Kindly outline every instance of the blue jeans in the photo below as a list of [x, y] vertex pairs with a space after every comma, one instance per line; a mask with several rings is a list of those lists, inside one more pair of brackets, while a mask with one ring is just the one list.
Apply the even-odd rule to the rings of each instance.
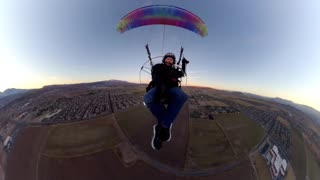
[[182, 91], [181, 88], [177, 87], [173, 87], [168, 90], [168, 94], [170, 98], [169, 101], [167, 108], [165, 108], [164, 104], [161, 103], [156, 101], [156, 88], [151, 88], [148, 92], [144, 97], [144, 101], [146, 105], [152, 113], [157, 119], [160, 125], [161, 124], [164, 128], [169, 128], [171, 124], [176, 118], [181, 108], [188, 98], [187, 94]]

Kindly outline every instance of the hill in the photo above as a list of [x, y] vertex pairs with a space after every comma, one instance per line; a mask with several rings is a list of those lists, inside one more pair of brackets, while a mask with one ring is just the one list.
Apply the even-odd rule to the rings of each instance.
[[12, 89], [8, 89], [3, 92], [0, 92], [0, 108], [4, 107], [5, 106], [16, 99], [17, 99], [22, 96], [27, 92], [30, 90], [24, 89], [20, 89], [10, 88]]
[[309, 106], [295, 103], [291, 101], [287, 100], [278, 97], [271, 99], [274, 101], [282, 104], [289, 105], [303, 112], [308, 115], [311, 119], [320, 125], [320, 112], [313, 108]]
[[10, 89], [6, 89], [4, 92], [0, 92], [0, 99], [4, 97], [16, 94], [24, 93], [30, 90], [26, 89], [22, 89], [8, 88]]

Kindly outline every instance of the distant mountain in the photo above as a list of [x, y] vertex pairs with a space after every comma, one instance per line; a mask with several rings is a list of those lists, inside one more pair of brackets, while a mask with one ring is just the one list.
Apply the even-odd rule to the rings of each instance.
[[50, 85], [42, 87], [44, 88], [44, 89], [60, 87], [78, 87], [95, 88], [99, 87], [116, 86], [134, 85], [138, 85], [137, 84], [128, 82], [127, 81], [117, 80], [109, 80], [105, 81], [102, 81], [86, 83], [72, 84], [54, 85]]
[[4, 97], [16, 94], [23, 93], [27, 92], [29, 90], [25, 89], [21, 89], [9, 88], [10, 89], [6, 89], [4, 92], [0, 92], [0, 99]]
[[313, 120], [320, 125], [320, 112], [313, 108], [309, 106], [295, 103], [291, 101], [277, 97], [275, 98], [266, 97], [249, 93], [235, 91], [231, 92], [236, 95], [246, 95], [244, 96], [255, 98], [272, 101], [275, 102], [282, 104], [291, 106], [301, 111], [306, 114]]
[[301, 111], [305, 112], [307, 114], [312, 118], [315, 119], [320, 125], [320, 112], [313, 108], [305, 105], [300, 105], [298, 104], [299, 107]]
[[16, 93], [18, 94], [14, 94], [10, 95], [0, 98], [0, 109], [8, 104], [13, 101], [23, 96], [24, 95], [26, 94], [24, 93]]
[[320, 125], [320, 112], [313, 108], [309, 106], [300, 104], [297, 104], [291, 101], [287, 100], [277, 97], [276, 98], [272, 98], [273, 100], [273, 101], [283, 104], [292, 106], [301, 111], [305, 113], [311, 118], [315, 121]]
[[8, 89], [3, 92], [0, 92], [0, 108], [1, 108], [18, 98], [22, 96], [27, 92], [30, 90], [24, 89], [18, 89], [10, 88], [12, 89]]
[[275, 98], [271, 98], [272, 100], [281, 104], [289, 105], [293, 106], [296, 105], [294, 102], [284, 99], [277, 97]]
[[118, 80], [109, 80], [105, 81], [102, 81], [90, 83], [81, 83], [85, 85], [98, 86], [116, 86], [131, 85], [136, 85], [135, 83], [131, 83], [126, 81]]
[[[52, 85], [44, 86], [43, 88], [30, 90], [24, 89], [13, 89], [15, 88], [8, 89], [3, 92], [0, 92], [0, 109], [6, 106], [12, 102], [19, 99], [19, 98], [23, 98], [28, 95], [32, 96], [32, 94], [36, 94], [41, 97], [41, 94], [52, 95], [66, 94], [72, 92], [84, 92], [87, 90], [99, 89], [100, 88], [108, 87], [125, 86], [137, 85], [139, 84], [131, 83], [126, 81], [118, 80], [106, 80], [108, 81], [103, 81], [86, 83], [72, 84]], [[31, 92], [29, 93], [26, 92]]]
[[236, 95], [241, 95], [253, 98], [261, 99], [266, 100], [270, 100], [270, 98], [268, 97], [258, 95], [250, 93], [236, 91], [232, 91], [233, 94]]

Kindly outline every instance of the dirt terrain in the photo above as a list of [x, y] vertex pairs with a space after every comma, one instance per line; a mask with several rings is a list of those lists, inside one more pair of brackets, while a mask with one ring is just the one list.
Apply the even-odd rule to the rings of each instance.
[[[206, 88], [190, 87], [185, 89], [190, 98], [179, 114], [172, 128], [172, 138], [170, 142], [164, 143], [161, 151], [153, 150], [150, 145], [153, 134], [153, 125], [157, 123], [155, 118], [143, 104], [144, 87], [140, 86], [112, 87], [105, 87], [103, 83], [93, 85], [51, 86], [30, 92], [0, 110], [0, 134], [3, 138], [18, 132], [13, 141], [13, 145], [8, 154], [1, 148], [0, 155], [0, 179], [12, 180], [83, 179], [180, 179], [255, 179], [253, 169], [247, 156], [251, 149], [259, 144], [264, 128], [267, 133], [281, 148], [285, 155], [299, 154], [301, 148], [293, 149], [291, 143], [302, 141], [292, 132], [291, 126], [308, 137], [318, 138], [298, 120], [305, 118], [302, 113], [291, 108], [266, 99], [258, 99], [235, 92], [228, 92]], [[301, 177], [305, 174], [304, 170], [299, 173], [297, 164], [304, 164], [304, 159], [294, 159], [290, 159], [297, 177]]]
[[[247, 169], [249, 164], [245, 162], [236, 167], [221, 174], [207, 175], [203, 177], [188, 176], [184, 169], [188, 139], [188, 108], [186, 104], [182, 110], [172, 129], [172, 140], [164, 145], [162, 151], [155, 151], [150, 147], [150, 143], [152, 136], [152, 127], [155, 123], [155, 119], [150, 119], [149, 123], [144, 124], [143, 131], [138, 131], [132, 138], [124, 137], [124, 132], [114, 131], [109, 131], [113, 136], [117, 136], [117, 142], [113, 141], [108, 146], [102, 145], [99, 152], [93, 151], [91, 143], [86, 147], [79, 138], [76, 143], [65, 139], [63, 144], [56, 144], [56, 147], [52, 146], [57, 143], [56, 138], [60, 139], [64, 134], [68, 135], [72, 129], [82, 129], [84, 134], [93, 132], [88, 131], [88, 127], [105, 126], [121, 129], [117, 124], [114, 116], [109, 115], [103, 118], [76, 123], [66, 123], [62, 125], [54, 126], [40, 126], [28, 127], [21, 130], [16, 138], [12, 151], [9, 155], [8, 160], [6, 176], [6, 180], [53, 180], [57, 179], [62, 180], [70, 180], [75, 179], [79, 180], [92, 179], [136, 179], [140, 178], [149, 179], [226, 179], [230, 177], [237, 177], [240, 175], [245, 179], [251, 179], [250, 169]], [[133, 149], [137, 149], [140, 152], [134, 152], [135, 160], [129, 166], [123, 163], [123, 157], [118, 155], [117, 148], [126, 141]], [[74, 146], [83, 150], [74, 152], [82, 152], [74, 156], [69, 153], [73, 152]], [[99, 138], [92, 138], [98, 145], [106, 140]], [[97, 133], [93, 136], [99, 136], [108, 137], [108, 135], [101, 133]], [[172, 169], [172, 172], [166, 170], [161, 164]], [[56, 149], [51, 154], [50, 147]], [[83, 138], [83, 142], [87, 142], [87, 138]], [[62, 148], [66, 149], [68, 153], [65, 153]], [[146, 157], [151, 161], [144, 161]], [[82, 149], [79, 145], [83, 146]], [[59, 132], [57, 136], [56, 132]]]

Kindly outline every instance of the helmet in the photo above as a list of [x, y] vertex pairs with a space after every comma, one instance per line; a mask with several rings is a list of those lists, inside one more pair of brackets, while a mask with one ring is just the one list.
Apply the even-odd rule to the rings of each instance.
[[173, 64], [175, 64], [176, 60], [175, 55], [173, 53], [169, 52], [170, 53], [166, 53], [163, 58], [162, 61], [164, 63], [166, 58], [169, 57], [173, 58]]

